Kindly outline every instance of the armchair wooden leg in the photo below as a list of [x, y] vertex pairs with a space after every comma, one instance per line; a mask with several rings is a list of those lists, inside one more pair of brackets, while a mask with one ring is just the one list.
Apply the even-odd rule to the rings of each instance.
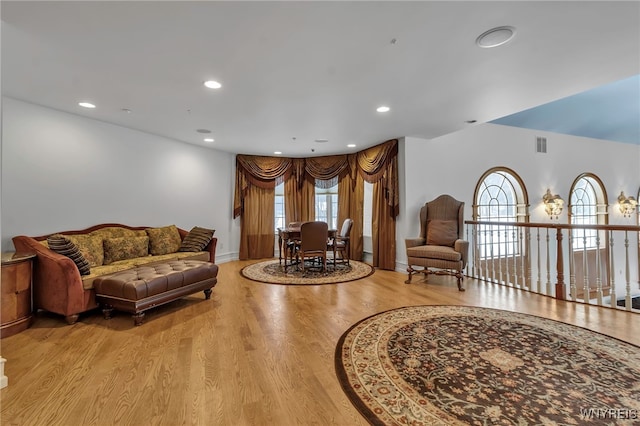
[[457, 272], [456, 274], [458, 289], [460, 291], [465, 291], [465, 290], [462, 286], [462, 282], [464, 278], [464, 277], [461, 272]]
[[405, 282], [405, 284], [411, 284], [412, 276], [416, 271], [410, 266], [408, 266], [407, 270], [408, 274], [408, 278]]

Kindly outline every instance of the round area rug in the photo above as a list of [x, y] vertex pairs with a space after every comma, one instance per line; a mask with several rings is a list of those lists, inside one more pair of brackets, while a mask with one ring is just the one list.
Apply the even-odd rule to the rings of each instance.
[[344, 390], [356, 407], [371, 424], [454, 425], [487, 425], [494, 424], [519, 425], [637, 424], [640, 414], [640, 348], [607, 336], [574, 326], [535, 316], [485, 308], [454, 306], [414, 306], [379, 313], [355, 324], [340, 338], [336, 350], [336, 372]]
[[288, 267], [286, 272], [278, 260], [270, 260], [249, 265], [243, 268], [241, 272], [244, 277], [256, 281], [275, 284], [306, 285], [329, 284], [339, 283], [351, 281], [363, 278], [370, 275], [374, 272], [374, 268], [366, 263], [351, 260], [349, 265], [340, 263], [333, 265], [327, 265], [327, 270], [323, 272], [318, 268], [305, 267], [305, 273], [295, 265]]

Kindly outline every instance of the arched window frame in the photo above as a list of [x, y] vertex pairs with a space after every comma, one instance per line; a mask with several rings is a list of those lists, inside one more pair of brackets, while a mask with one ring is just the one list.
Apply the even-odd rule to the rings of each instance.
[[[483, 221], [510, 222], [529, 222], [529, 209], [528, 194], [523, 181], [515, 171], [506, 167], [495, 167], [486, 171], [479, 180], [474, 191], [474, 202], [472, 214], [474, 220]], [[511, 235], [517, 231], [515, 227], [510, 227], [486, 225], [481, 225], [477, 227], [476, 245], [480, 258], [497, 258], [518, 255], [520, 250], [519, 245], [509, 244], [507, 239], [500, 239], [500, 233]], [[492, 190], [489, 188], [497, 188], [492, 191], [504, 194], [507, 199], [507, 203], [502, 205], [494, 203], [491, 209], [492, 203], [488, 205], [481, 202], [484, 194]], [[487, 182], [492, 177], [498, 178], [498, 182]], [[495, 193], [491, 196], [491, 200], [498, 200]], [[510, 197], [516, 200], [509, 199]], [[498, 214], [491, 214], [493, 212]]]
[[[600, 178], [596, 175], [592, 173], [582, 173], [573, 182], [570, 189], [569, 198], [568, 220], [569, 224], [583, 224], [585, 225], [608, 224], [608, 198], [605, 187]], [[598, 235], [598, 231], [585, 229], [572, 232], [572, 248], [574, 251], [595, 249], [598, 244], [596, 240]], [[594, 198], [593, 201], [588, 198]]]

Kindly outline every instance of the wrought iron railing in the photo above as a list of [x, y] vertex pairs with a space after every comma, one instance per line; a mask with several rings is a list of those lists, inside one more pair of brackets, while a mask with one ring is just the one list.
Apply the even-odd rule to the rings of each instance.
[[466, 221], [466, 238], [469, 242], [470, 252], [465, 274], [476, 279], [497, 283], [565, 300], [639, 312], [640, 294], [640, 226], [606, 225], [580, 225], [514, 222]]

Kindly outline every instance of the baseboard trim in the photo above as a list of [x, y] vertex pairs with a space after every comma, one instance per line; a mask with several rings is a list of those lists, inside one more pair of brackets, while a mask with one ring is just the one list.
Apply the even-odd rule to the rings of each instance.
[[216, 254], [216, 262], [214, 263], [218, 264], [225, 263], [237, 260], [239, 260], [239, 253], [225, 253], [223, 254]]

